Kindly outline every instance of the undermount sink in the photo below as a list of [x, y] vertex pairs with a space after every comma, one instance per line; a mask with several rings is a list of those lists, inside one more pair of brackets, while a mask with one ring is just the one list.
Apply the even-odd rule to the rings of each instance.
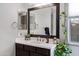
[[27, 42], [31, 43], [42, 44], [44, 44], [46, 42], [36, 41], [31, 40]]

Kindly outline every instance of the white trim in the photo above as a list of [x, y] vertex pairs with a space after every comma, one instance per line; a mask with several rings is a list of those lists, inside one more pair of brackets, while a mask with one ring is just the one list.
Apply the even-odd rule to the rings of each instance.
[[74, 18], [79, 18], [79, 16], [70, 16], [68, 17], [69, 19]]

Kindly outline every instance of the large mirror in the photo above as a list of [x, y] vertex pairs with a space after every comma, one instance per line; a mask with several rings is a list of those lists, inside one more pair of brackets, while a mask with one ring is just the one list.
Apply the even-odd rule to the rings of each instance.
[[59, 38], [59, 4], [49, 4], [47, 5], [42, 6], [38, 7], [30, 8], [28, 10], [28, 34], [32, 35], [33, 36], [39, 36], [46, 37], [44, 36], [48, 37], [46, 36], [51, 37], [53, 37], [54, 36], [58, 38]]

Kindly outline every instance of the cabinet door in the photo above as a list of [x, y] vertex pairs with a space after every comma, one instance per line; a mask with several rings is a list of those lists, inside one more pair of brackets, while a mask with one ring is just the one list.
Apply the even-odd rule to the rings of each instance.
[[[28, 50], [30, 50], [27, 48], [27, 49], [24, 48], [26, 46], [22, 44], [18, 44], [18, 43], [16, 43], [16, 56], [29, 56], [29, 51]], [[28, 50], [27, 49], [28, 49]]]
[[21, 44], [16, 44], [16, 56], [50, 56], [50, 50], [48, 49], [37, 47], [30, 46]]
[[17, 57], [18, 56], [22, 56], [23, 54], [23, 45], [21, 44], [17, 44], [16, 42], [16, 53], [15, 51]]
[[32, 46], [24, 45], [24, 50], [26, 53], [26, 55], [33, 56], [37, 55], [35, 54], [36, 48]]
[[30, 56], [38, 56], [38, 53], [31, 51], [30, 52]]
[[23, 56], [29, 56], [29, 54], [30, 56], [29, 51], [23, 51]]
[[50, 56], [50, 50], [49, 49], [41, 48], [37, 47], [37, 52], [39, 55], [46, 56]]

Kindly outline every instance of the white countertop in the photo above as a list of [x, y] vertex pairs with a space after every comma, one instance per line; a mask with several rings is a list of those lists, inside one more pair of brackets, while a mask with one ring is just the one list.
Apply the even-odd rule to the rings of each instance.
[[38, 47], [49, 49], [51, 50], [51, 55], [53, 55], [53, 52], [56, 46], [56, 44], [49, 43], [39, 42], [35, 41], [31, 39], [32, 40], [26, 40], [23, 38], [16, 38], [15, 43], [18, 43], [28, 45]]

